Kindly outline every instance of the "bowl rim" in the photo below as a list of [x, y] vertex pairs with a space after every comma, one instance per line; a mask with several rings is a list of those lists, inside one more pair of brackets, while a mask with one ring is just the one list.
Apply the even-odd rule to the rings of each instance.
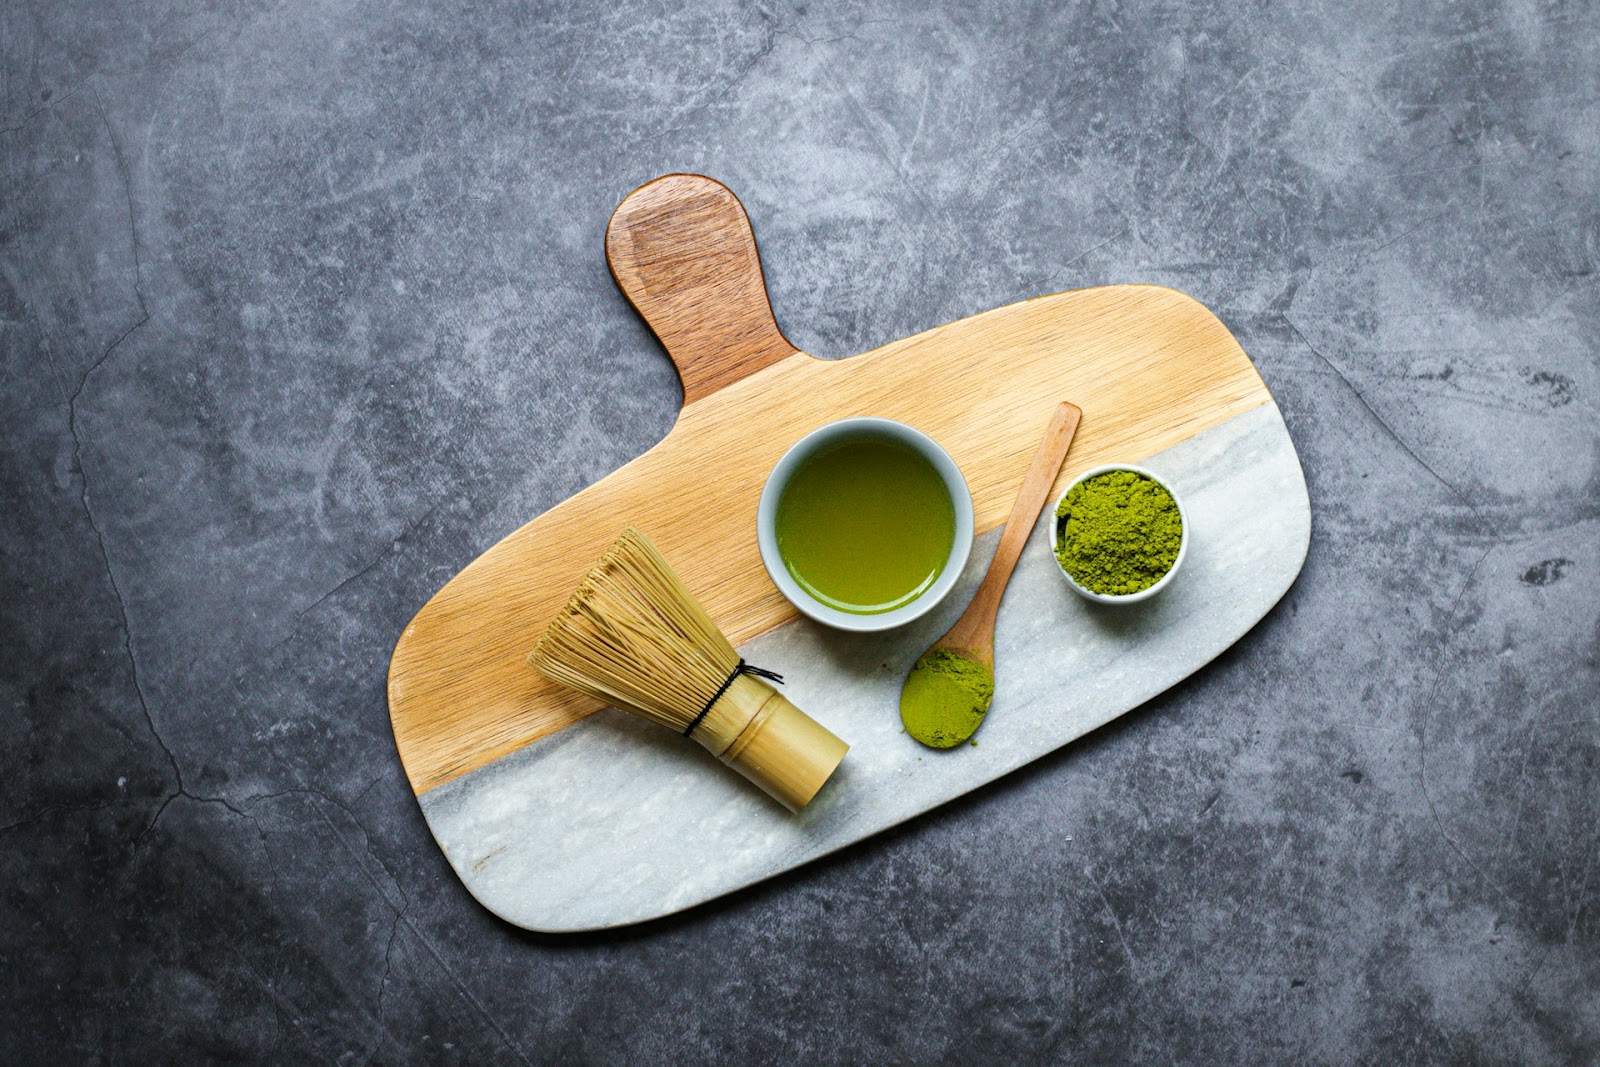
[[[894, 629], [922, 617], [941, 603], [959, 581], [969, 559], [974, 539], [975, 516], [970, 490], [962, 471], [945, 449], [926, 433], [896, 420], [874, 416], [859, 416], [830, 421], [808, 432], [790, 446], [767, 475], [758, 504], [757, 523], [758, 546], [766, 572], [782, 594], [802, 614], [824, 625], [849, 632], [876, 632]], [[822, 448], [851, 436], [884, 436], [910, 447], [929, 462], [944, 480], [955, 514], [955, 530], [951, 548], [939, 577], [917, 598], [890, 611], [869, 615], [848, 613], [816, 600], [793, 579], [778, 550], [775, 525], [777, 507], [782, 491], [799, 465]]]
[[[1050, 555], [1057, 569], [1073, 590], [1086, 599], [1096, 603], [1113, 604], [1132, 604], [1151, 598], [1168, 586], [1180, 569], [1187, 555], [1191, 540], [1191, 525], [1181, 495], [1168, 480], [1145, 467], [1130, 463], [1109, 463], [1095, 466], [1081, 473], [1069, 483], [1051, 506], [1049, 542]], [[1147, 588], [1131, 594], [1103, 594], [1084, 588], [1064, 567], [1056, 553], [1058, 510], [1064, 497], [1080, 483], [1096, 476], [1114, 471], [1130, 471], [1151, 479], [1167, 491], [1172, 497], [1178, 509], [1181, 525], [1179, 552], [1168, 570], [1158, 581]]]

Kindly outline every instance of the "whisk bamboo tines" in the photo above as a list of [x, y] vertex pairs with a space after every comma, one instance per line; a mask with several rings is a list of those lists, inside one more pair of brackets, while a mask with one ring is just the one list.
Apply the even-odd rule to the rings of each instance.
[[832, 773], [849, 747], [758, 677], [766, 673], [747, 666], [649, 539], [632, 527], [626, 529], [583, 581], [527, 658], [530, 664], [552, 680], [691, 737], [793, 811], [803, 809]]

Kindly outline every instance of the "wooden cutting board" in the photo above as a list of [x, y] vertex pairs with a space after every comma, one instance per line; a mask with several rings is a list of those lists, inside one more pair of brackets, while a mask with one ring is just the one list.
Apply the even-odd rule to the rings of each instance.
[[[486, 551], [441, 589], [406, 627], [393, 653], [388, 682], [391, 721], [405, 771], [451, 861], [480, 899], [516, 923], [544, 929], [585, 928], [610, 922], [563, 923], [490, 903], [467, 872], [481, 850], [443, 834], [425, 796], [587, 719], [599, 706], [546, 680], [524, 664], [524, 655], [579, 581], [624, 526], [636, 523], [652, 538], [737, 646], [798, 618], [762, 569], [755, 537], [756, 505], [766, 474], [790, 445], [817, 426], [846, 416], [873, 415], [900, 420], [929, 434], [949, 451], [970, 483], [979, 534], [1002, 523], [1047, 419], [1057, 402], [1071, 399], [1085, 414], [1056, 489], [1097, 463], [1143, 461], [1264, 406], [1294, 469], [1288, 491], [1304, 503], [1304, 485], [1269, 392], [1233, 336], [1207, 308], [1180, 292], [1156, 286], [1121, 285], [1042, 296], [976, 315], [844, 360], [820, 361], [789, 344], [773, 318], [754, 239], [744, 209], [729, 189], [703, 176], [669, 175], [639, 188], [619, 205], [606, 232], [606, 255], [617, 283], [663, 344], [683, 380], [684, 408], [668, 436], [642, 456], [529, 522]], [[1295, 532], [1281, 553], [1298, 552], [1283, 589], [1299, 570], [1305, 538]], [[615, 922], [648, 916], [648, 906], [619, 911]], [[812, 714], [850, 740], [819, 706]], [[1276, 588], [1247, 628], [1284, 590]]]

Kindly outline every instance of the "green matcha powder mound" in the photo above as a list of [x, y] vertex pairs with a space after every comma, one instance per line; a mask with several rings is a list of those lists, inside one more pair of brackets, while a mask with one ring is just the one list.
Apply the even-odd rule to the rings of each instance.
[[984, 665], [949, 650], [935, 649], [927, 652], [917, 661], [902, 689], [900, 711], [905, 730], [916, 740], [929, 747], [947, 749], [966, 741], [980, 726], [992, 701], [994, 689], [993, 675]]
[[1072, 487], [1057, 509], [1056, 555], [1067, 572], [1083, 587], [1104, 595], [1126, 595], [1142, 591], [1157, 583], [1175, 563], [1183, 537], [1182, 520], [1175, 500], [1163, 486], [1140, 473], [1121, 470], [1099, 474]]

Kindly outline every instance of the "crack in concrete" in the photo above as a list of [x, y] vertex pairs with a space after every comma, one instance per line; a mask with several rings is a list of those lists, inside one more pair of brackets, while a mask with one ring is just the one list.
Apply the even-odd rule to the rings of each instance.
[[1129, 235], [1131, 231], [1127, 225], [1112, 236], [1094, 245], [1061, 264], [1054, 273], [1057, 278], [1068, 269], [1094, 253]]
[[[852, 117], [871, 142], [878, 154], [897, 179], [899, 184], [919, 209], [924, 230], [929, 233], [937, 227], [951, 228], [948, 213], [938, 211], [920, 184], [911, 180], [900, 164], [906, 153], [896, 157], [873, 123], [872, 116], [849, 83], [840, 79], [831, 66], [824, 66], [824, 74], [847, 101]], [[907, 218], [898, 201], [891, 199], [889, 206], [896, 216], [909, 240], [915, 240], [918, 235], [911, 220]]]
[[[1456, 211], [1456, 205], [1452, 201], [1445, 209], [1426, 218], [1395, 236], [1367, 249], [1358, 256], [1351, 267], [1359, 267], [1365, 265], [1379, 252], [1395, 245], [1419, 231]], [[1413, 173], [1426, 173], [1425, 170]]]
[[265, 853], [265, 840], [264, 835], [254, 815], [241, 809], [224, 796], [207, 796], [190, 792], [182, 782], [180, 773], [180, 780], [177, 790], [163, 798], [151, 820], [134, 839], [133, 847], [135, 852], [139, 851], [148, 835], [153, 832], [164, 813], [173, 802], [181, 798], [200, 804], [221, 806], [237, 816], [248, 820], [255, 826]]
[[76, 96], [86, 87], [85, 83], [80, 83], [65, 93], [55, 97], [28, 112], [16, 124], [5, 127], [0, 127], [0, 136], [19, 132], [32, 122], [35, 118], [52, 110]]
[[129, 214], [129, 233], [133, 262], [133, 287], [140, 314], [138, 319], [119, 333], [80, 377], [76, 387], [67, 400], [68, 428], [73, 444], [73, 458], [80, 482], [80, 502], [97, 544], [108, 583], [116, 602], [121, 622], [123, 649], [129, 664], [132, 683], [148, 730], [165, 755], [180, 793], [183, 789], [182, 773], [174, 754], [157, 728], [141, 678], [126, 599], [116, 576], [103, 531], [93, 509], [87, 472], [83, 459], [83, 438], [79, 423], [79, 403], [91, 377], [104, 365], [130, 335], [148, 322], [151, 315], [142, 290], [142, 267], [130, 172], [125, 155], [110, 123], [97, 90], [91, 85], [89, 91], [111, 143], [118, 173], [122, 180]]
[[134, 802], [135, 798], [118, 798], [102, 802], [78, 805], [53, 803], [17, 820], [0, 826], [0, 834], [37, 822], [55, 813], [72, 814], [103, 810], [118, 804]]
[[[377, 893], [379, 899], [394, 912], [385, 954], [384, 968], [379, 980], [377, 1007], [378, 1033], [362, 1064], [370, 1063], [382, 1047], [383, 1035], [386, 1031], [386, 990], [392, 971], [393, 951], [402, 925], [423, 945], [465, 1000], [470, 1003], [519, 1060], [525, 1064], [529, 1062], [500, 1024], [445, 961], [441, 953], [421, 932], [410, 918], [411, 901], [393, 874], [371, 849], [371, 833], [352, 809], [337, 797], [314, 787], [294, 787], [270, 793], [251, 794], [236, 801], [224, 796], [204, 796], [191, 793], [180, 786], [179, 790], [163, 800], [150, 823], [134, 842], [136, 851], [171, 804], [181, 798], [195, 803], [220, 806], [235, 816], [249, 821], [256, 831], [264, 856], [276, 880], [276, 865], [267, 846], [265, 831], [254, 813], [244, 809], [288, 796], [315, 797], [341, 810], [365, 838], [364, 853], [389, 881], [400, 898], [399, 906], [392, 901], [382, 885], [357, 857], [356, 865]], [[272, 982], [268, 982], [268, 992], [281, 1023], [281, 1011], [286, 1007], [301, 1032], [300, 1017], [291, 1004], [286, 1004]], [[355, 857], [354, 850], [346, 837], [325, 811], [317, 808], [317, 813], [339, 842]]]
[[1141, 985], [1143, 981], [1137, 959], [1127, 938], [1120, 919], [1105, 893], [1101, 882], [1096, 878], [1090, 865], [1085, 863], [1083, 869], [1090, 882], [1093, 886], [1105, 910], [1111, 921], [1127, 961], [1129, 975], [1136, 985]]
[[707, 93], [678, 116], [668, 128], [646, 140], [657, 141], [682, 131], [691, 121], [728, 97], [744, 80], [759, 63], [774, 51], [779, 30], [774, 26], [772, 16], [763, 8], [758, 8], [757, 13], [762, 21], [764, 29], [764, 40], [760, 46], [733, 74], [724, 84]]
[[[334, 836], [356, 860], [356, 865], [380, 898], [396, 915], [391, 929], [389, 950], [386, 954], [385, 983], [389, 974], [390, 954], [399, 926], [403, 925], [427, 951], [458, 992], [477, 1012], [522, 1063], [530, 1063], [516, 1043], [446, 961], [440, 951], [421, 931], [410, 917], [411, 900], [393, 874], [371, 849], [372, 834], [351, 808], [337, 797], [317, 788], [293, 787], [271, 793], [250, 795], [235, 802], [224, 796], [209, 797], [193, 794], [182, 788], [163, 800], [151, 822], [135, 841], [136, 850], [170, 804], [181, 797], [197, 803], [218, 805], [239, 817], [249, 820], [255, 828], [265, 850], [264, 832], [255, 816], [242, 808], [292, 795], [304, 795], [318, 798], [342, 811], [362, 834], [366, 843], [363, 848], [367, 857], [388, 880], [401, 899], [398, 905], [391, 901], [384, 887], [359, 859], [349, 841], [325, 811], [318, 809], [318, 814]], [[380, 1019], [383, 986], [380, 982]], [[376, 1047], [368, 1057], [368, 1063], [376, 1052]]]
[[[276, 876], [276, 867], [266, 843], [265, 832], [256, 817], [224, 796], [206, 796], [192, 792], [187, 786], [179, 761], [157, 726], [142, 681], [126, 598], [118, 581], [101, 526], [92, 507], [87, 472], [83, 462], [83, 438], [79, 423], [79, 403], [91, 377], [100, 370], [128, 337], [151, 320], [152, 315], [143, 292], [142, 263], [131, 173], [125, 153], [111, 124], [97, 87], [86, 85], [107, 134], [124, 191], [128, 213], [129, 237], [133, 263], [133, 286], [140, 317], [114, 338], [82, 375], [67, 401], [69, 430], [73, 443], [73, 455], [80, 482], [80, 502], [98, 547], [106, 577], [118, 607], [123, 637], [122, 645], [130, 667], [131, 677], [147, 729], [169, 762], [176, 788], [162, 799], [149, 823], [133, 841], [137, 852], [172, 802], [182, 797], [197, 803], [219, 805], [254, 825], [266, 860]], [[296, 616], [296, 625], [312, 609], [367, 572], [437, 510], [437, 504], [399, 534], [381, 554], [360, 571], [348, 578]], [[342, 808], [365, 834], [366, 829], [346, 805], [318, 789], [291, 789], [272, 794], [255, 795], [240, 802], [248, 805], [297, 792], [311, 793]], [[0, 833], [43, 817], [53, 809], [48, 808], [24, 820], [0, 828]], [[109, 806], [109, 803], [71, 809], [80, 810]]]
[[[345, 812], [362, 832], [367, 842], [364, 849], [368, 857], [388, 878], [401, 899], [401, 904], [397, 906], [389, 900], [384, 888], [368, 869], [357, 860], [357, 866], [382, 899], [397, 913], [396, 923], [402, 922], [462, 997], [481, 1017], [518, 1060], [527, 1067], [533, 1067], [526, 1056], [501, 1025], [449, 964], [435, 945], [422, 932], [409, 917], [410, 900], [399, 882], [371, 850], [371, 835], [345, 804], [335, 798], [318, 793]], [[354, 850], [341, 832], [324, 811], [318, 812], [342, 845], [354, 856]]]
[[1377, 411], [1339, 366], [1309, 340], [1295, 322], [1284, 312], [1279, 316], [1307, 348], [1323, 362], [1346, 387], [1373, 419], [1401, 449], [1408, 456], [1457, 499], [1471, 512], [1485, 535], [1492, 532], [1478, 507], [1459, 489], [1419, 455]]
[[375, 1036], [373, 1045], [362, 1062], [362, 1067], [369, 1065], [382, 1047], [384, 1038], [387, 1032], [385, 1003], [387, 987], [392, 970], [392, 955], [399, 930], [410, 907], [409, 898], [402, 909], [395, 914], [385, 951], [384, 966], [378, 985], [378, 997], [376, 1015], [377, 1032]]
[[[1419, 778], [1419, 786], [1438, 834], [1473, 872], [1495, 891], [1505, 905], [1513, 905], [1505, 887], [1487, 871], [1482, 863], [1473, 857], [1447, 828], [1428, 784], [1427, 765], [1427, 729], [1442, 686], [1450, 650], [1450, 630], [1460, 606], [1479, 569], [1498, 544], [1498, 538], [1473, 563], [1452, 601], [1440, 630], [1440, 652], [1433, 683], [1421, 708], [1417, 731]], [[1414, 461], [1467, 508], [1476, 520], [1481, 535], [1494, 537], [1496, 532], [1478, 507], [1459, 489], [1424, 460], [1373, 407], [1339, 367], [1308, 339], [1286, 312], [1279, 316], [1311, 352], [1327, 365], [1391, 439]]]
[[431, 506], [420, 516], [411, 522], [371, 559], [296, 614], [288, 632], [283, 638], [268, 649], [269, 654], [280, 649], [295, 637], [304, 618], [348, 586], [370, 573], [443, 506], [443, 500]]

